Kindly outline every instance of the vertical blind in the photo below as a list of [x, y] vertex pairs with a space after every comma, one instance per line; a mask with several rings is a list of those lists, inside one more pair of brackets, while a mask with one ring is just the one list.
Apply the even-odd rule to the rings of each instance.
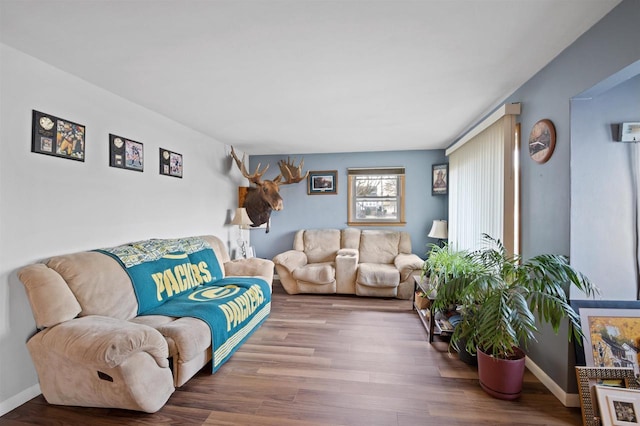
[[456, 249], [478, 249], [482, 241], [482, 234], [488, 234], [503, 241], [508, 251], [513, 253], [515, 232], [514, 219], [514, 178], [513, 161], [515, 117], [512, 113], [502, 116], [465, 142], [462, 146], [447, 150], [449, 158], [449, 243]]

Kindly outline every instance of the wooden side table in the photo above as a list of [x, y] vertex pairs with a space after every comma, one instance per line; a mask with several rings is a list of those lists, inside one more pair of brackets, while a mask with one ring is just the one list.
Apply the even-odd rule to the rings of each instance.
[[432, 305], [435, 297], [431, 295], [431, 291], [429, 288], [427, 277], [423, 280], [420, 275], [414, 275], [413, 277], [415, 285], [414, 288], [414, 293], [423, 292], [429, 296], [427, 298], [429, 301], [427, 309], [420, 309], [414, 297], [414, 301], [413, 306], [429, 335], [429, 343], [433, 343], [434, 340], [434, 336], [438, 335], [442, 338], [450, 337], [453, 331], [443, 330], [438, 324], [435, 318], [435, 313], [433, 312]]

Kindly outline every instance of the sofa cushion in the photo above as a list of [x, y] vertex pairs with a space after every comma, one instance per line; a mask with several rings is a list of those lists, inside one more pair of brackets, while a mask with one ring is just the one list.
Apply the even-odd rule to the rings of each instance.
[[341, 237], [340, 230], [334, 229], [329, 229], [327, 230], [322, 229], [308, 230], [304, 232], [303, 241], [304, 239], [304, 251], [307, 257], [307, 263], [314, 263], [331, 262], [335, 260], [336, 253], [340, 249]]
[[400, 282], [400, 274], [394, 265], [369, 263], [362, 263], [358, 266], [357, 283], [359, 284], [374, 287], [397, 287]]
[[62, 277], [55, 271], [42, 264], [34, 264], [21, 269], [18, 274], [19, 278], [23, 283], [31, 305], [37, 328], [41, 329], [55, 325], [59, 323], [73, 319], [81, 312], [81, 307], [77, 300]]
[[83, 252], [53, 257], [45, 265], [59, 273], [66, 282], [81, 306], [82, 310], [79, 316], [96, 315], [108, 316], [125, 320], [133, 318], [137, 313], [138, 306], [132, 285], [129, 276], [116, 260], [104, 254], [96, 252]]
[[309, 264], [294, 270], [292, 275], [297, 280], [313, 283], [324, 284], [335, 281], [335, 268], [333, 263], [330, 262]]
[[204, 352], [211, 344], [211, 332], [207, 324], [200, 319], [189, 317], [176, 318], [160, 315], [139, 316], [131, 320], [132, 322], [149, 326], [156, 329], [164, 336], [167, 341], [169, 350], [169, 356], [174, 358], [175, 362], [187, 362]]
[[365, 230], [361, 232], [359, 252], [360, 252], [360, 263], [392, 264], [398, 253], [398, 249], [400, 238], [400, 233], [391, 231]]

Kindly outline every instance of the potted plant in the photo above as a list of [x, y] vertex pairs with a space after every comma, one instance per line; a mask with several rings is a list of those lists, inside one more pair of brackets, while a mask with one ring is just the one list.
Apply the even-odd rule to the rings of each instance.
[[[517, 255], [509, 255], [501, 241], [484, 234], [485, 248], [465, 255], [473, 265], [463, 273], [464, 278], [451, 280], [447, 283], [447, 294], [441, 303], [437, 296], [433, 306], [449, 303], [453, 294], [462, 312], [462, 319], [457, 326], [452, 337], [452, 346], [462, 339], [468, 352], [478, 354], [478, 372], [481, 386], [490, 395], [503, 399], [515, 399], [521, 395], [525, 356], [522, 347], [526, 348], [529, 341], [534, 340], [537, 331], [536, 316], [540, 323], [549, 323], [557, 334], [560, 325], [564, 318], [569, 319], [569, 339], [582, 336], [578, 316], [569, 305], [565, 288], [570, 282], [589, 297], [599, 290], [583, 275], [572, 267], [565, 256], [544, 254], [524, 261]], [[512, 370], [504, 371], [505, 366]]]
[[[477, 263], [471, 252], [454, 250], [446, 243], [444, 246], [433, 245], [423, 266], [422, 277], [429, 276], [432, 291], [433, 307], [434, 312], [458, 313], [457, 309], [463, 302], [465, 295], [462, 290], [466, 288], [470, 281], [480, 270], [481, 265]], [[466, 341], [454, 332], [450, 345], [456, 349], [461, 360], [466, 363], [472, 365], [477, 365], [475, 353], [469, 353], [466, 349]]]

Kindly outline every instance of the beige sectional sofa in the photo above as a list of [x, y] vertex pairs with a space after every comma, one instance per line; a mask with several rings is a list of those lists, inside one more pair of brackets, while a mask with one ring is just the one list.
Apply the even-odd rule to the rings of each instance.
[[413, 274], [419, 274], [424, 262], [419, 256], [412, 253], [409, 233], [400, 231], [362, 230], [355, 228], [340, 229], [313, 229], [297, 231], [294, 237], [293, 249], [277, 255], [273, 259], [278, 276], [286, 292], [290, 294], [305, 293], [326, 293], [351, 294], [376, 297], [393, 297], [403, 299], [412, 299], [414, 292]]
[[[175, 317], [159, 315], [138, 316], [138, 303], [130, 275], [114, 258], [96, 250], [53, 257], [46, 262], [26, 266], [17, 273], [26, 288], [38, 331], [26, 342], [39, 377], [41, 391], [48, 402], [54, 404], [96, 407], [109, 407], [154, 412], [162, 407], [175, 389], [185, 383], [212, 359], [212, 332], [203, 320], [190, 317]], [[203, 246], [212, 248], [222, 273], [225, 277], [236, 276], [259, 277], [267, 281], [269, 295], [273, 276], [273, 263], [265, 259], [244, 259], [231, 261], [223, 242], [215, 236], [202, 236]], [[178, 269], [184, 274], [180, 284], [187, 283], [196, 284], [192, 274], [189, 282], [186, 277], [190, 270]], [[177, 241], [173, 240], [147, 240], [152, 241]]]

